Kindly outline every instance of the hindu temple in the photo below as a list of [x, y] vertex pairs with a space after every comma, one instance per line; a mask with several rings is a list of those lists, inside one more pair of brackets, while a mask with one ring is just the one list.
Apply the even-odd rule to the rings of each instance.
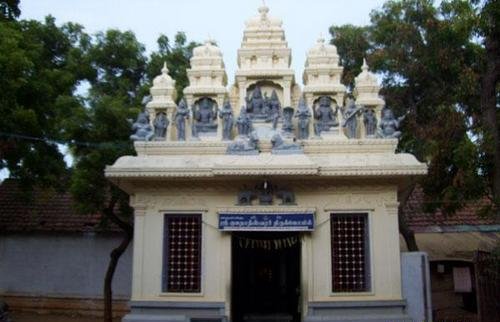
[[426, 175], [427, 167], [412, 155], [396, 152], [402, 117], [396, 117], [379, 95], [378, 79], [364, 62], [361, 74], [356, 77], [353, 95], [349, 95], [341, 81], [342, 69], [336, 47], [321, 39], [311, 40], [301, 84], [297, 82], [281, 20], [270, 16], [268, 7], [262, 5], [255, 16], [246, 21], [241, 46], [237, 52], [237, 70], [229, 85], [221, 50], [210, 40], [194, 49], [188, 74], [189, 86], [184, 89], [183, 98], [176, 103], [175, 83], [165, 65], [150, 90], [151, 98], [133, 125], [131, 135], [137, 155], [121, 157], [105, 170], [107, 178], [130, 194], [134, 215], [133, 269], [131, 311], [122, 321], [149, 321], [410, 321], [401, 289], [400, 252], [398, 226], [398, 192], [412, 177]]

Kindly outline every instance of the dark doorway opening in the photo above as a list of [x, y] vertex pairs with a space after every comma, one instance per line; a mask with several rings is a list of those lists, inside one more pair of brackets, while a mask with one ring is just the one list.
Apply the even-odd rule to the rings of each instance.
[[292, 232], [234, 232], [232, 236], [232, 322], [271, 321], [287, 321], [300, 322], [299, 302], [300, 294], [300, 233]]

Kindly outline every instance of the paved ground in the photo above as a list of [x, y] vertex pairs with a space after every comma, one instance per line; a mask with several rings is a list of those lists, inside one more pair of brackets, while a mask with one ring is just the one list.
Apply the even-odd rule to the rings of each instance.
[[[11, 314], [12, 322], [101, 322], [103, 321], [102, 317], [90, 317], [74, 315], [61, 315], [47, 314], [25, 313], [15, 313]], [[116, 318], [113, 322], [120, 322], [121, 318]]]

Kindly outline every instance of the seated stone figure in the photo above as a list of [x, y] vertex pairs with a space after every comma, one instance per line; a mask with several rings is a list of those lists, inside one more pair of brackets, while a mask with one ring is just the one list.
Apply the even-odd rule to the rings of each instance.
[[252, 118], [255, 117], [262, 116], [264, 108], [264, 98], [262, 94], [260, 86], [257, 85], [254, 89], [250, 95], [250, 97], [246, 99], [246, 111]]
[[225, 154], [246, 155], [252, 155], [259, 154], [258, 145], [259, 140], [257, 135], [255, 131], [253, 131], [247, 136], [241, 136], [237, 137], [234, 141], [229, 144]]
[[380, 125], [378, 133], [378, 137], [387, 138], [399, 138], [401, 135], [401, 131], [399, 131], [400, 123], [404, 120], [405, 116], [402, 116], [396, 119], [393, 112], [390, 108], [385, 107], [382, 111]]
[[192, 108], [194, 109], [193, 113], [195, 121], [195, 125], [197, 133], [211, 132], [215, 132], [217, 129], [217, 125], [216, 121], [217, 117], [217, 110], [218, 109], [214, 108], [215, 103], [208, 97], [204, 97], [198, 101], [198, 108]]
[[145, 112], [141, 112], [138, 116], [136, 121], [135, 121], [132, 126], [132, 130], [135, 132], [130, 137], [131, 140], [136, 141], [149, 141], [153, 138], [154, 134], [154, 132], [152, 126], [150, 125], [149, 118], [148, 114]]
[[275, 133], [271, 138], [272, 150], [271, 152], [275, 154], [291, 154], [302, 153], [303, 151], [302, 147], [299, 144], [295, 143], [286, 143], [283, 139], [279, 133]]
[[337, 105], [334, 110], [331, 105], [331, 98], [327, 96], [321, 96], [318, 101], [318, 106], [314, 110], [314, 118], [317, 120], [315, 124], [315, 133], [318, 137], [322, 131], [329, 131], [331, 127], [335, 127], [339, 125], [337, 117], [338, 111]]

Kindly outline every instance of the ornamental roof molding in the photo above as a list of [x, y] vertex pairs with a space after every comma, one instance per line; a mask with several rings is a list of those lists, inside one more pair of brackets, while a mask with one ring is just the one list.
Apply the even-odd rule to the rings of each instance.
[[263, 175], [282, 176], [342, 177], [370, 177], [374, 176], [387, 177], [415, 175], [425, 175], [427, 171], [426, 165], [419, 162], [411, 154], [378, 154], [354, 153], [349, 155], [321, 156], [293, 155], [275, 155], [268, 153], [262, 153], [258, 155], [246, 156], [222, 155], [192, 156], [194, 155], [175, 156], [127, 156], [119, 158], [114, 165], [106, 168], [106, 175], [109, 179], [120, 178], [171, 178], [233, 176], [235, 177]]
[[291, 50], [288, 46], [283, 28], [281, 19], [268, 16], [269, 8], [264, 5], [258, 9], [259, 15], [246, 21], [242, 40], [237, 59], [238, 69], [235, 76], [243, 76], [242, 71], [266, 71], [267, 75], [269, 70], [281, 70], [288, 69], [294, 75], [293, 70], [289, 69], [291, 64]]
[[[319, 139], [315, 140], [307, 140], [299, 141], [303, 148], [306, 155], [311, 154], [315, 154], [319, 155], [331, 153], [394, 153], [398, 143], [397, 139], [362, 139], [338, 140]], [[159, 155], [190, 155], [194, 154], [203, 155], [225, 155], [230, 142], [220, 141], [186, 141], [182, 142], [178, 141], [135, 141], [134, 146], [136, 151], [139, 156]], [[262, 141], [259, 147], [262, 153], [271, 152], [272, 147], [270, 143]]]
[[339, 65], [339, 56], [337, 53], [337, 48], [333, 45], [325, 43], [325, 39], [321, 36], [317, 39], [317, 42], [307, 53], [303, 75], [304, 91], [305, 93], [328, 92], [343, 93], [346, 91], [345, 87], [341, 82], [343, 67]]
[[206, 39], [203, 45], [198, 46], [193, 49], [193, 57], [191, 58], [203, 58], [207, 57], [216, 58], [222, 58], [222, 53], [219, 47], [215, 45], [213, 40], [211, 39]]
[[174, 107], [175, 103], [174, 101], [176, 97], [175, 82], [168, 74], [169, 70], [165, 61], [163, 67], [161, 70], [161, 74], [155, 77], [153, 81], [153, 85], [150, 89], [151, 99], [146, 106], [148, 109], [157, 108], [165, 108]]
[[184, 94], [222, 94], [226, 93], [227, 77], [221, 51], [213, 42], [211, 39], [207, 39], [203, 45], [198, 46], [193, 49], [193, 55], [190, 60], [190, 64], [191, 68], [187, 69], [187, 73], [189, 81], [189, 86], [184, 89]]
[[258, 8], [258, 15], [247, 20], [245, 23], [246, 28], [245, 31], [249, 31], [258, 30], [260, 31], [265, 30], [282, 30], [282, 20], [278, 18], [268, 16], [269, 10], [268, 6], [263, 5]]
[[369, 67], [365, 59], [363, 59], [362, 71], [355, 79], [355, 84], [354, 95], [356, 98], [356, 103], [360, 105], [376, 106], [380, 107], [384, 105], [385, 101], [379, 96], [380, 86], [378, 82], [377, 78], [375, 74], [369, 71]]
[[332, 65], [339, 66], [339, 57], [336, 46], [326, 43], [324, 37], [320, 36], [318, 39], [316, 44], [308, 51], [306, 60], [305, 65], [307, 67], [319, 66], [324, 65]]

